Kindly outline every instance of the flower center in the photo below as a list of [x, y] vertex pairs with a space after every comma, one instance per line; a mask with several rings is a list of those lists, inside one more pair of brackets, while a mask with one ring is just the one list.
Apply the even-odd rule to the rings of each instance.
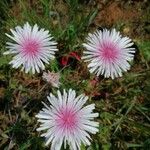
[[103, 52], [104, 57], [110, 59], [114, 59], [116, 56], [117, 52], [112, 48], [105, 48], [104, 53]]
[[66, 108], [64, 111], [63, 108], [61, 112], [60, 110], [60, 114], [58, 120], [57, 118], [57, 123], [62, 127], [60, 128], [67, 129], [71, 129], [75, 127], [77, 122], [77, 117], [75, 112], [73, 112], [73, 110]]
[[112, 44], [104, 44], [101, 51], [102, 53], [102, 58], [107, 61], [115, 61], [118, 56], [119, 53], [118, 52], [117, 47]]
[[30, 55], [33, 56], [31, 55], [36, 55], [37, 51], [38, 53], [39, 47], [39, 43], [35, 42], [37, 41], [32, 40], [30, 41], [26, 41], [23, 46], [23, 50], [25, 53], [26, 54], [30, 56]]

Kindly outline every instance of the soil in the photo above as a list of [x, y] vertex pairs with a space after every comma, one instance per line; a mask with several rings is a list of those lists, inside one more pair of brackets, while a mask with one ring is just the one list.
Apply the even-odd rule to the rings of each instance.
[[97, 3], [99, 10], [99, 11], [94, 21], [94, 24], [97, 26], [104, 27], [108, 27], [108, 28], [117, 26], [121, 29], [122, 29], [124, 33], [133, 38], [139, 38], [150, 39], [150, 2], [146, 1], [140, 1], [134, 0], [136, 1], [130, 1], [126, 2], [126, 1], [114, 0], [110, 0], [109, 2], [102, 3], [102, 1], [100, 0], [98, 0]]

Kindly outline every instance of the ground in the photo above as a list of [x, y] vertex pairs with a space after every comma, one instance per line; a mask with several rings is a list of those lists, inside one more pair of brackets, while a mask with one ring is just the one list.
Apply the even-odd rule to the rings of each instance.
[[[0, 96], [0, 149], [26, 150], [29, 149], [36, 150], [49, 149], [44, 147], [44, 140], [36, 130], [38, 126], [35, 116], [42, 107], [41, 101], [46, 101], [46, 96], [51, 92], [56, 93], [57, 88], [53, 88], [42, 79], [42, 73], [34, 75], [30, 74], [26, 74], [18, 69], [14, 69], [8, 64], [12, 57], [10, 56], [3, 56], [3, 52], [6, 51], [6, 44], [7, 39], [4, 33], [9, 33], [11, 28], [13, 28], [17, 25], [22, 25], [27, 21], [33, 25], [36, 23], [41, 27], [48, 29], [57, 41], [59, 50], [56, 54], [56, 59], [46, 66], [46, 69], [51, 71], [60, 72], [61, 77], [60, 81], [61, 83], [60, 90], [72, 88], [76, 90], [78, 94], [84, 93], [90, 97], [88, 103], [96, 103], [96, 108], [95, 112], [99, 112], [99, 117], [97, 120], [100, 124], [99, 128], [100, 132], [92, 137], [92, 143], [89, 150], [107, 150], [111, 149], [118, 150], [125, 149], [142, 150], [150, 150], [150, 98], [149, 100], [150, 93], [150, 2], [146, 0], [84, 0], [80, 1], [76, 0], [16, 0], [12, 1], [8, 0], [4, 0], [0, 2], [0, 34]], [[83, 49], [82, 45], [88, 33], [94, 31], [99, 28], [115, 28], [125, 36], [129, 36], [134, 41], [136, 49], [135, 57], [131, 65], [131, 70], [123, 74], [123, 77], [115, 79], [106, 79], [102, 76], [95, 78], [94, 74], [90, 74], [85, 63], [74, 56], [70, 57], [70, 52], [76, 52], [78, 57], [82, 56]], [[69, 57], [68, 64], [65, 68], [61, 63], [63, 57]], [[81, 150], [85, 150], [88, 148], [83, 146]]]

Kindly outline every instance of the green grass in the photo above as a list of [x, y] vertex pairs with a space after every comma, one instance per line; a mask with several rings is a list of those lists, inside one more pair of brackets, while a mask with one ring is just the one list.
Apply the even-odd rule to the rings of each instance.
[[[41, 101], [45, 101], [47, 95], [51, 92], [56, 93], [56, 89], [46, 85], [46, 84], [42, 79], [42, 74], [33, 75], [29, 75], [14, 69], [8, 64], [12, 57], [10, 56], [3, 56], [2, 52], [6, 51], [5, 44], [8, 39], [6, 38], [5, 33], [9, 33], [9, 29], [13, 28], [17, 25], [22, 25], [27, 21], [33, 25], [36, 23], [41, 27], [49, 30], [59, 44], [58, 46], [60, 50], [56, 55], [56, 59], [46, 66], [48, 70], [57, 72], [60, 71], [61, 79], [61, 83], [60, 90], [72, 88], [76, 90], [78, 94], [85, 93], [90, 96], [88, 103], [96, 103], [96, 111], [100, 114], [97, 120], [100, 124], [99, 133], [92, 136], [92, 142], [88, 149], [89, 150], [111, 150], [131, 149], [135, 150], [139, 149], [150, 150], [150, 98], [150, 42], [142, 36], [135, 40], [138, 47], [138, 49], [130, 71], [124, 74], [123, 77], [113, 80], [109, 79], [105, 79], [101, 76], [98, 80], [98, 84], [94, 87], [90, 84], [95, 75], [90, 74], [85, 64], [81, 61], [75, 62], [75, 68], [70, 65], [63, 69], [60, 65], [59, 58], [73, 51], [78, 52], [81, 56], [83, 49], [82, 44], [88, 33], [96, 29], [98, 27], [92, 25], [96, 16], [98, 13], [98, 8], [95, 6], [86, 4], [86, 2], [75, 0], [74, 1], [70, 0], [61, 1], [61, 6], [62, 7], [58, 7], [60, 4], [57, 0], [41, 0], [35, 1], [31, 4], [29, 0], [17, 0], [16, 3], [5, 0], [0, 2], [0, 9], [3, 16], [1, 19], [0, 28], [1, 35], [0, 36], [0, 120], [0, 149], [4, 149], [25, 150], [29, 149], [36, 150], [42, 150], [49, 149], [44, 146], [44, 140], [36, 130], [38, 126], [35, 116], [42, 107]], [[65, 21], [65, 24], [62, 23], [65, 16], [60, 13], [65, 9], [68, 16]], [[87, 150], [87, 148], [82, 145], [81, 150]], [[117, 23], [112, 26], [119, 28]], [[94, 96], [96, 91], [100, 95]]]

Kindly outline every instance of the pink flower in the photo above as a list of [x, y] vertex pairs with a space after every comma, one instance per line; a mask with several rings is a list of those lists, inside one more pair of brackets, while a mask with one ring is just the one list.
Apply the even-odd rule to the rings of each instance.
[[43, 76], [42, 76], [44, 80], [51, 84], [53, 87], [57, 87], [58, 88], [60, 84], [59, 80], [60, 76], [59, 73], [56, 73], [48, 71], [48, 73], [44, 72], [43, 71]]
[[32, 73], [38, 72], [39, 73], [41, 68], [41, 70], [44, 70], [45, 68], [44, 63], [49, 63], [49, 60], [51, 60], [55, 58], [54, 55], [56, 50], [57, 51], [58, 50], [56, 46], [57, 43], [54, 41], [52, 41], [52, 38], [48, 31], [43, 29], [39, 29], [37, 25], [35, 25], [32, 27], [28, 24], [30, 23], [26, 23], [23, 27], [18, 26], [13, 30], [11, 29], [12, 34], [13, 36], [6, 34], [9, 38], [13, 40], [16, 43], [7, 42], [7, 48], [10, 50], [4, 53], [5, 54], [16, 54], [16, 56], [14, 56], [12, 62], [11, 60], [10, 65], [11, 63], [13, 68], [17, 68], [21, 66], [22, 66], [22, 70], [25, 70], [26, 74], [27, 73], [31, 70]]
[[88, 68], [91, 73], [95, 73], [98, 77], [100, 74], [105, 76], [106, 78], [110, 77], [113, 79], [116, 77], [121, 77], [123, 71], [126, 71], [130, 69], [130, 66], [129, 61], [131, 61], [133, 59], [135, 51], [135, 48], [131, 48], [131, 47], [133, 44], [132, 40], [127, 37], [122, 37], [120, 34], [120, 32], [118, 32], [114, 29], [113, 29], [110, 31], [106, 29], [102, 30], [104, 31], [100, 31], [98, 30], [92, 34], [89, 34], [88, 38], [87, 36], [87, 43], [84, 43], [83, 45], [87, 50], [82, 53], [85, 55], [81, 58], [83, 59], [87, 62], [89, 62]]
[[68, 144], [72, 150], [80, 150], [81, 142], [85, 145], [90, 145], [90, 142], [91, 138], [89, 134], [90, 133], [95, 134], [99, 131], [97, 127], [99, 126], [98, 122], [93, 121], [94, 117], [98, 117], [98, 113], [93, 113], [93, 109], [95, 108], [95, 104], [88, 105], [84, 107], [83, 106], [86, 102], [88, 98], [88, 97], [83, 94], [80, 95], [76, 97], [76, 93], [74, 90], [70, 89], [67, 94], [65, 90], [64, 91], [62, 95], [59, 90], [58, 92], [57, 90], [57, 97], [50, 93], [51, 94], [47, 97], [51, 105], [47, 105], [43, 103], [45, 107], [36, 116], [41, 124], [37, 131], [40, 131], [45, 130], [45, 132], [40, 136], [44, 136], [46, 139], [46, 144], [47, 146], [50, 142], [51, 144], [51, 150], [60, 150], [63, 143], [64, 143], [64, 147], [66, 148], [66, 144]]

